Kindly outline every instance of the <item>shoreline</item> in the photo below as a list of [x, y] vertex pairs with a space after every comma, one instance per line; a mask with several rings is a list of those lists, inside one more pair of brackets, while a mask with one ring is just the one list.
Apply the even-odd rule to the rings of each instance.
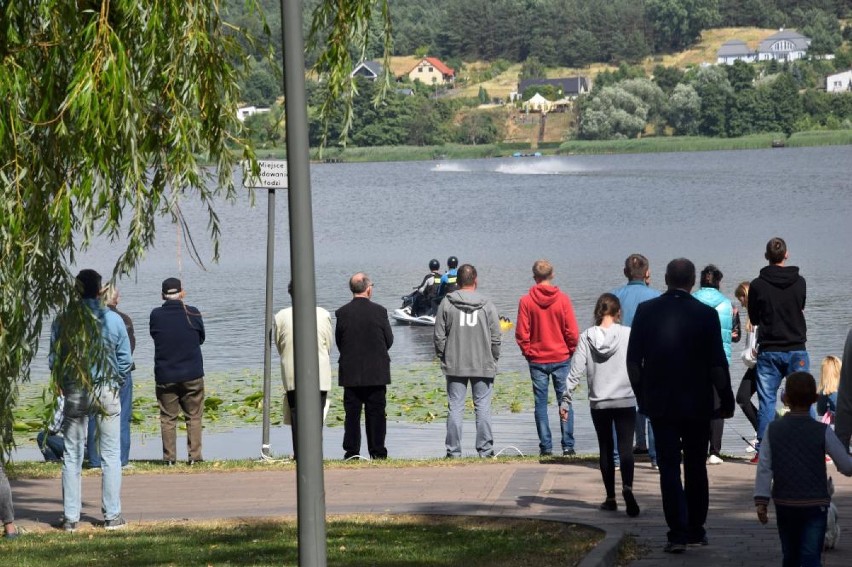
[[[724, 138], [689, 136], [648, 137], [636, 139], [604, 140], [598, 141], [574, 140], [558, 143], [545, 143], [534, 147], [528, 143], [506, 143], [474, 145], [449, 144], [438, 146], [394, 146], [327, 148], [320, 153], [319, 149], [313, 148], [310, 153], [311, 163], [349, 163], [446, 160], [496, 158], [510, 158], [516, 153], [527, 154], [538, 152], [543, 156], [599, 155], [642, 153], [669, 153], [678, 152], [774, 149], [781, 151], [787, 148], [816, 147], [842, 145], [852, 145], [852, 128], [842, 130], [806, 131], [794, 133], [788, 139], [783, 133], [765, 133], [733, 138]], [[256, 148], [257, 159], [286, 159], [286, 147], [268, 149]], [[534, 159], [538, 156], [525, 156], [517, 159]]]

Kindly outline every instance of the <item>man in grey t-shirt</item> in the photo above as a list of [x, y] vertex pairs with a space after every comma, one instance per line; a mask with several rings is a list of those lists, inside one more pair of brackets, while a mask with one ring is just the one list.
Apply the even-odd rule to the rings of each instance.
[[491, 400], [501, 343], [501, 331], [499, 318], [495, 305], [477, 292], [477, 273], [474, 266], [465, 263], [458, 270], [459, 289], [450, 293], [440, 305], [437, 313], [434, 334], [435, 349], [447, 381], [448, 407], [446, 445], [448, 458], [461, 457], [462, 417], [468, 382], [470, 382], [476, 417], [476, 449], [480, 457], [494, 456], [491, 422]]

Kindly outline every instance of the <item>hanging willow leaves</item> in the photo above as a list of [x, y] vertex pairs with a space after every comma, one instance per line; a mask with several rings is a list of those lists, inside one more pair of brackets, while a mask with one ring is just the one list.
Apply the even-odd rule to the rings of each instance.
[[[12, 409], [17, 401], [17, 385], [27, 379], [44, 321], [53, 314], [77, 303], [72, 268], [76, 255], [97, 238], [124, 243], [110, 279], [130, 274], [154, 239], [155, 218], [163, 216], [180, 225], [185, 238], [190, 238], [179, 205], [182, 198], [194, 198], [206, 206], [214, 261], [218, 258], [219, 221], [212, 204], [218, 200], [235, 198], [232, 172], [238, 161], [255, 157], [242, 136], [236, 111], [240, 96], [238, 85], [244, 71], [246, 34], [221, 18], [219, 0], [76, 0], [25, 0], [0, 4], [0, 188], [0, 458], [7, 456], [14, 443]], [[386, 0], [322, 0], [315, 13], [317, 36], [329, 40], [321, 49], [317, 68], [328, 78], [329, 93], [345, 100], [355, 86], [347, 77], [351, 68], [350, 47], [362, 53], [373, 8], [380, 4], [387, 37], [390, 31]], [[83, 382], [93, 353], [87, 319], [80, 317], [81, 328], [63, 324], [63, 332], [76, 333], [80, 345], [63, 365], [77, 369]], [[256, 0], [244, 0], [245, 6], [263, 22], [264, 33], [270, 33]]]

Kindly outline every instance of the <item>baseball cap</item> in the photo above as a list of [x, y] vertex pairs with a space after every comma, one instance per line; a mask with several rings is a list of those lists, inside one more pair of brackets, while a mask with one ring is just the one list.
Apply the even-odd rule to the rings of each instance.
[[176, 278], [168, 278], [162, 282], [162, 294], [173, 294], [178, 293], [182, 291], [182, 286], [180, 280]]

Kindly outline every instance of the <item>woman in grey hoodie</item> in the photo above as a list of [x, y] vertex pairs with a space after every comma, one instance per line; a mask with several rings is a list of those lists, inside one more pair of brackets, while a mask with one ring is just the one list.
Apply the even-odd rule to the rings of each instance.
[[632, 441], [634, 436], [636, 399], [628, 377], [626, 359], [630, 328], [620, 325], [621, 307], [618, 298], [614, 294], [606, 293], [598, 298], [594, 311], [595, 324], [581, 333], [568, 378], [566, 392], [561, 401], [560, 415], [565, 420], [572, 409], [572, 393], [579, 383], [581, 377], [585, 374], [588, 384], [590, 412], [598, 439], [600, 455], [600, 469], [606, 492], [606, 499], [600, 506], [601, 510], [616, 511], [617, 507], [615, 496], [615, 478], [613, 429], [615, 430], [621, 465], [622, 491], [628, 516], [635, 517], [641, 512], [633, 494], [634, 460], [632, 450]]

